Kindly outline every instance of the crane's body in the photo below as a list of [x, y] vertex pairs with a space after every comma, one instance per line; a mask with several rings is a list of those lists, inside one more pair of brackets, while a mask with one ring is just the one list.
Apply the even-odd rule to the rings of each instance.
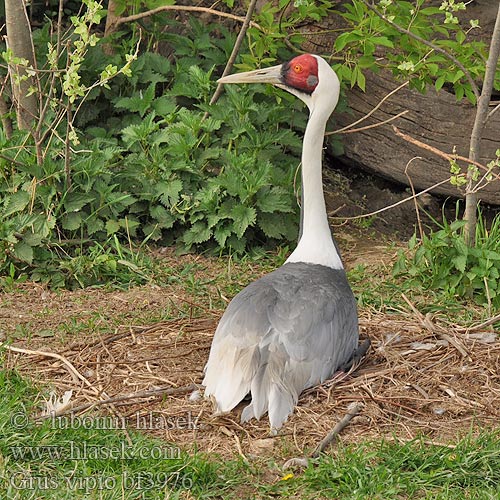
[[279, 429], [291, 413], [302, 391], [331, 377], [337, 369], [351, 358], [358, 344], [358, 326], [356, 302], [350, 287], [338, 252], [330, 231], [323, 193], [321, 168], [323, 141], [327, 120], [335, 108], [339, 95], [339, 80], [330, 67], [321, 57], [306, 54], [295, 58], [286, 64], [267, 69], [232, 75], [221, 79], [221, 83], [270, 83], [288, 90], [306, 103], [311, 112], [304, 136], [302, 159], [303, 196], [301, 237], [296, 248], [282, 267], [250, 284], [233, 298], [221, 319], [215, 333], [204, 376], [205, 396], [212, 396], [219, 412], [231, 411], [249, 392], [252, 400], [242, 413], [242, 421], [260, 417], [268, 411], [272, 430]]

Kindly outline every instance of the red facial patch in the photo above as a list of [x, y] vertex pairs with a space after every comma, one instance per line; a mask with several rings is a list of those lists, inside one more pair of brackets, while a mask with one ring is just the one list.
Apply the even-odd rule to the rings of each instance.
[[304, 54], [296, 57], [283, 66], [282, 75], [284, 83], [289, 86], [304, 92], [310, 94], [314, 91], [319, 82], [318, 75], [318, 63], [316, 58], [309, 54]]

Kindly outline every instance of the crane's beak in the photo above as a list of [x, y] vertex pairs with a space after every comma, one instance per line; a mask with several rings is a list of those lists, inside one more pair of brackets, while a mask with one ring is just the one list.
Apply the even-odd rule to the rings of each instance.
[[250, 71], [248, 72], [238, 73], [222, 77], [218, 81], [218, 83], [226, 84], [237, 83], [265, 83], [278, 85], [283, 84], [282, 75], [282, 65], [278, 65], [272, 67]]

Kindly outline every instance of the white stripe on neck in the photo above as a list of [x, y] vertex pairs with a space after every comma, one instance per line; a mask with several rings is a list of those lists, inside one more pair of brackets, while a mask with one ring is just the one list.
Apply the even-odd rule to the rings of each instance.
[[323, 114], [321, 107], [319, 110], [312, 110], [304, 135], [302, 157], [302, 184], [303, 196], [302, 219], [302, 234], [297, 247], [287, 260], [287, 262], [302, 262], [327, 266], [336, 269], [343, 269], [342, 262], [333, 242], [329, 225], [324, 197], [322, 179], [322, 163], [323, 141], [328, 115]]

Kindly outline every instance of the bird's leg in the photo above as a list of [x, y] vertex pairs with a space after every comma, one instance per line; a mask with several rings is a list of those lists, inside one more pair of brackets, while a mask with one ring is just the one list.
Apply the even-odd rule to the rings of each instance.
[[365, 356], [371, 346], [371, 342], [369, 338], [368, 338], [363, 341], [353, 353], [352, 357], [346, 362], [340, 366], [338, 371], [343, 372], [347, 372]]

